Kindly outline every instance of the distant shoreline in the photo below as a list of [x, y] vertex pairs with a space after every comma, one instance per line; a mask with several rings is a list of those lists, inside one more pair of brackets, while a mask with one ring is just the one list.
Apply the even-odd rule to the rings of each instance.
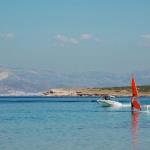
[[[131, 92], [131, 88], [129, 87], [114, 87], [110, 88], [61, 88], [51, 89], [47, 91], [42, 94], [44, 96], [99, 96], [107, 94], [109, 95], [120, 96], [132, 96]], [[140, 86], [139, 89], [139, 96], [150, 96], [150, 90], [149, 86]]]

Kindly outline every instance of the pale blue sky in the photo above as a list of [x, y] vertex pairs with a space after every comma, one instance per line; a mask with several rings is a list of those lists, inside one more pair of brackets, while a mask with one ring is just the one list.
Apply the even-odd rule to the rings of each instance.
[[56, 0], [0, 0], [0, 64], [14, 67], [33, 68], [59, 70], [66, 72], [93, 71], [99, 71], [114, 72], [118, 73], [123, 72], [132, 72], [135, 70], [146, 70], [150, 68], [150, 16], [149, 18], [150, 10], [150, 0], [144, 0], [141, 1], [131, 0], [122, 1], [118, 0]]

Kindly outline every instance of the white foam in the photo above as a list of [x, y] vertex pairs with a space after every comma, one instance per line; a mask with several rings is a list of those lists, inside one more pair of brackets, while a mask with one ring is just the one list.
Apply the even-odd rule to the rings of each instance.
[[122, 107], [131, 107], [131, 104], [129, 103], [125, 103], [127, 104], [122, 104]]

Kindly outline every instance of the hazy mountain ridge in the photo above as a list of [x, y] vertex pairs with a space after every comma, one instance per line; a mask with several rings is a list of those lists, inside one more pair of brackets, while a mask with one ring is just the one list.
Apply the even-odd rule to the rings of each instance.
[[[52, 88], [77, 88], [82, 87], [86, 88], [101, 87], [106, 87], [125, 86], [129, 86], [130, 84], [130, 78], [131, 74], [116, 74], [112, 73], [96, 72], [92, 72], [72, 73], [68, 73], [56, 72], [49, 70], [39, 70], [35, 69], [29, 70], [18, 68], [12, 68], [0, 67], [0, 94], [10, 94], [17, 91], [20, 92], [30, 93], [39, 92], [45, 91]], [[150, 83], [150, 71], [137, 71], [136, 73], [135, 71], [137, 81], [139, 85], [149, 85]]]

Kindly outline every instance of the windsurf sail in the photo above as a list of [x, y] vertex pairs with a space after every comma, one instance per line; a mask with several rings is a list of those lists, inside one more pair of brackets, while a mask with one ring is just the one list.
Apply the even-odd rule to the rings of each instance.
[[136, 82], [134, 76], [132, 76], [131, 84], [132, 90], [132, 97], [131, 101], [132, 109], [134, 108], [140, 110], [141, 110], [141, 106], [139, 102], [138, 101], [138, 90], [136, 84]]
[[138, 99], [133, 97], [131, 101], [132, 101], [132, 107], [137, 109], [140, 110], [141, 110], [141, 106], [139, 102], [136, 100]]
[[132, 91], [132, 96], [135, 97], [135, 96], [138, 97], [138, 92], [135, 79], [133, 75], [132, 77], [131, 83]]

